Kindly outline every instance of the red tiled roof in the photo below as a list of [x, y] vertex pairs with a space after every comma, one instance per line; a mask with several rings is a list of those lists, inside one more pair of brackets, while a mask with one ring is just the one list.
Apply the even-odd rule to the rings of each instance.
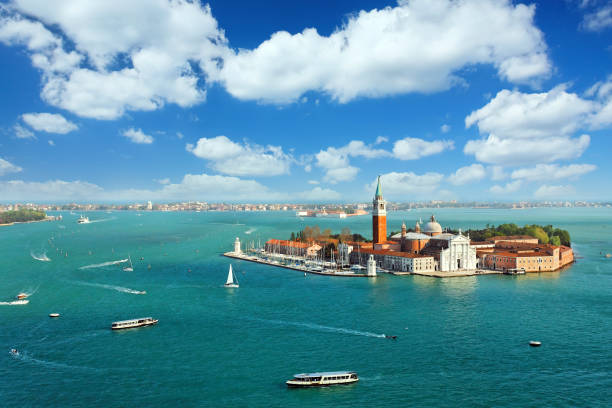
[[404, 252], [385, 250], [377, 250], [361, 248], [361, 252], [365, 254], [370, 254], [383, 255], [400, 257], [411, 258], [422, 258], [431, 257], [424, 255], [416, 254], [408, 252]]

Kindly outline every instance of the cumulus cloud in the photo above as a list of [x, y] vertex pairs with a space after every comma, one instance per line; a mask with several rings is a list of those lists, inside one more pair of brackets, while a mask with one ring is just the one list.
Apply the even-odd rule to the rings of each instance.
[[32, 128], [38, 131], [43, 131], [49, 133], [65, 134], [78, 129], [77, 125], [67, 120], [61, 114], [39, 113], [28, 113], [21, 116], [22, 120]]
[[523, 93], [519, 91], [502, 90], [486, 105], [467, 116], [465, 120], [466, 127], [477, 126], [481, 134], [488, 136], [478, 139], [468, 141], [463, 149], [466, 154], [473, 154], [480, 162], [502, 165], [518, 165], [532, 163], [545, 163], [563, 159], [571, 159], [579, 157], [589, 145], [590, 137], [585, 134], [578, 137], [571, 137], [577, 130], [590, 126], [592, 115], [601, 107], [597, 102], [584, 99], [573, 93], [567, 93], [566, 86], [562, 85], [547, 92], [539, 93]]
[[18, 124], [16, 124], [13, 128], [14, 133], [15, 137], [19, 138], [20, 139], [36, 139], [36, 138], [33, 132]]
[[325, 180], [333, 184], [343, 181], [349, 181], [354, 179], [360, 169], [349, 164], [349, 157], [362, 157], [370, 159], [374, 158], [389, 157], [391, 153], [383, 149], [378, 149], [366, 144], [361, 141], [353, 140], [346, 145], [338, 148], [334, 147], [330, 147], [317, 153], [315, 156], [317, 166], [325, 170]]
[[448, 133], [450, 131], [451, 127], [451, 126], [447, 124], [443, 124], [440, 129], [442, 133]]
[[534, 198], [539, 199], [565, 199], [570, 197], [575, 194], [575, 190], [573, 186], [569, 185], [541, 185], [534, 193]]
[[[422, 174], [416, 174], [413, 172], [392, 172], [381, 175], [381, 180], [384, 197], [395, 197], [402, 200], [410, 200], [414, 198], [420, 198], [427, 195], [431, 195], [439, 186], [444, 177], [441, 173], [429, 172]], [[366, 186], [367, 191], [374, 192], [376, 188], [377, 180], [374, 180]]]
[[480, 164], [472, 164], [472, 165], [459, 168], [456, 172], [450, 175], [448, 179], [451, 184], [456, 185], [462, 185], [478, 181], [482, 179], [486, 176], [485, 168]]
[[154, 139], [152, 136], [146, 134], [140, 129], [129, 128], [131, 129], [124, 130], [121, 134], [128, 139], [134, 143], [141, 144], [149, 144], [153, 143]]
[[290, 165], [293, 160], [292, 156], [283, 152], [280, 146], [264, 146], [237, 143], [222, 135], [212, 138], [200, 138], [195, 145], [187, 144], [186, 149], [198, 157], [210, 161], [212, 168], [221, 173], [230, 175], [241, 176], [247, 175], [260, 176], [273, 176], [277, 175], [288, 174], [290, 169]]
[[537, 181], [569, 179], [575, 179], [583, 175], [593, 171], [597, 168], [595, 165], [587, 164], [573, 164], [565, 166], [560, 166], [556, 164], [539, 164], [534, 167], [514, 170], [511, 175], [512, 179], [520, 179], [528, 181]]
[[396, 6], [359, 12], [349, 16], [345, 23], [329, 36], [322, 36], [313, 28], [308, 28], [299, 33], [277, 32], [253, 50], [241, 50], [226, 57], [217, 77], [231, 94], [239, 99], [256, 100], [271, 103], [285, 103], [297, 101], [307, 91], [322, 91], [342, 103], [361, 97], [375, 97], [412, 92], [433, 92], [447, 89], [462, 81], [457, 72], [468, 65], [489, 64], [495, 67], [500, 77], [513, 82], [526, 82], [535, 77], [545, 77], [550, 73], [551, 66], [546, 54], [547, 48], [542, 34], [534, 23], [535, 6], [515, 5], [508, 1], [400, 0]]
[[80, 181], [51, 180], [43, 182], [37, 182], [17, 180], [12, 180], [8, 181], [0, 181], [0, 191], [3, 192], [2, 199], [8, 201], [60, 201], [83, 200], [89, 201], [102, 198], [104, 190], [100, 187], [91, 183]]
[[375, 141], [375, 142], [376, 145], [387, 142], [390, 140], [387, 137], [383, 136], [378, 136]]
[[[3, 8], [4, 13], [0, 19], [0, 41], [10, 45], [22, 45], [28, 49], [33, 65], [42, 70], [43, 89], [41, 95], [48, 103], [82, 116], [100, 119], [116, 119], [127, 110], [155, 110], [167, 103], [173, 103], [185, 108], [205, 100], [206, 92], [201, 83], [205, 81], [205, 72], [215, 69], [217, 59], [227, 52], [226, 40], [208, 6], [193, 1], [139, 0], [126, 1], [110, 0], [98, 4], [62, 2], [52, 4], [43, 0], [16, 0]], [[74, 50], [66, 51], [66, 45], [60, 36], [53, 33], [48, 27], [53, 27], [74, 44]]]
[[55, 142], [52, 140], [48, 140], [48, 144], [51, 146], [55, 146]]
[[502, 180], [508, 177], [508, 174], [503, 170], [505, 169], [501, 166], [489, 166], [487, 169], [490, 174], [491, 178], [491, 180], [497, 181]]
[[610, 27], [612, 27], [612, 5], [608, 4], [593, 11], [586, 14], [585, 15], [581, 25], [583, 28], [589, 31], [601, 31]]
[[0, 158], [0, 176], [2, 176], [11, 173], [21, 172], [22, 168], [13, 164], [6, 160], [2, 158]]
[[495, 185], [490, 188], [489, 191], [494, 194], [498, 194], [501, 195], [506, 194], [513, 193], [518, 191], [522, 185], [522, 181], [520, 180], [516, 180], [505, 184], [504, 186], [500, 185]]
[[428, 141], [417, 138], [405, 138], [395, 142], [393, 149], [393, 157], [403, 160], [415, 160], [427, 156], [440, 153], [445, 150], [452, 150], [454, 147], [454, 142], [450, 140], [444, 140]]

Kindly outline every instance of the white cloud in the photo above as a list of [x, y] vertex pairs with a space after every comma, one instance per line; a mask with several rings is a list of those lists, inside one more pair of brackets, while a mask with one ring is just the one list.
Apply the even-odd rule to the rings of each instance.
[[332, 201], [336, 201], [340, 200], [341, 196], [339, 193], [331, 189], [323, 188], [317, 186], [311, 190], [295, 194], [298, 198], [309, 201], [325, 202]]
[[573, 164], [565, 166], [560, 166], [556, 164], [539, 164], [534, 167], [514, 170], [511, 175], [512, 179], [521, 179], [529, 181], [540, 181], [568, 179], [575, 179], [582, 175], [586, 174], [595, 170], [597, 166], [589, 164]]
[[320, 183], [320, 182], [316, 180], [308, 180], [308, 184], [315, 185], [321, 184]]
[[[444, 177], [441, 173], [430, 172], [419, 175], [412, 172], [392, 172], [381, 175], [381, 180], [383, 196], [388, 197], [394, 197], [401, 200], [410, 200], [432, 194], [438, 187]], [[374, 180], [366, 186], [367, 191], [374, 193], [376, 186], [377, 180]]]
[[612, 5], [607, 5], [585, 15], [582, 23], [582, 27], [590, 31], [601, 31], [607, 28], [612, 27]]
[[[6, 7], [0, 21], [0, 42], [23, 45], [29, 50], [33, 65], [43, 71], [43, 99], [52, 105], [66, 109], [78, 115], [100, 119], [116, 119], [127, 110], [155, 110], [167, 103], [174, 103], [184, 108], [204, 101], [206, 93], [201, 84], [206, 78], [206, 72], [216, 69], [216, 59], [228, 52], [225, 38], [208, 6], [202, 6], [198, 1], [134, 0], [130, 1], [110, 0], [98, 4], [62, 2], [52, 4], [43, 0], [16, 0]], [[74, 44], [75, 50], [67, 52], [60, 36], [52, 33], [45, 25], [57, 30]], [[203, 70], [203, 75], [193, 69], [194, 65]], [[84, 61], [91, 63], [84, 67]]]
[[48, 140], [48, 144], [51, 146], [55, 146], [55, 142], [52, 140]]
[[574, 93], [568, 93], [565, 86], [561, 85], [547, 92], [527, 94], [517, 91], [502, 90], [485, 106], [473, 112], [465, 119], [466, 127], [477, 125], [481, 134], [489, 134], [484, 138], [468, 141], [463, 149], [466, 154], [473, 154], [480, 162], [502, 165], [519, 165], [533, 163], [545, 163], [563, 159], [571, 159], [579, 157], [589, 145], [591, 139], [587, 134], [576, 138], [571, 137], [577, 130], [589, 126], [593, 113], [599, 108], [599, 104], [593, 101], [583, 99]]
[[378, 136], [375, 141], [375, 145], [376, 145], [387, 142], [390, 140], [387, 137], [383, 136]]
[[590, 124], [593, 129], [597, 129], [608, 126], [612, 124], [612, 75], [609, 75], [606, 80], [597, 82], [590, 88], [585, 93], [586, 96], [595, 98], [598, 102], [598, 109], [590, 116], [589, 121]]
[[353, 140], [346, 145], [338, 148], [332, 147], [328, 147], [326, 150], [322, 150], [315, 155], [317, 166], [325, 170], [325, 180], [333, 184], [343, 181], [350, 181], [357, 175], [359, 168], [350, 165], [349, 160], [350, 157], [363, 157], [368, 159], [386, 157], [391, 156], [391, 153], [383, 149], [377, 149], [361, 141]]
[[304, 167], [304, 171], [308, 173], [310, 173], [312, 169], [312, 165], [310, 164], [306, 164]]
[[97, 200], [102, 201], [116, 201], [140, 199], [146, 197], [151, 200], [168, 201], [192, 199], [199, 199], [213, 201], [262, 200], [266, 199], [272, 201], [289, 198], [287, 194], [280, 194], [270, 190], [256, 181], [224, 176], [203, 174], [186, 174], [180, 183], [163, 185], [159, 190], [139, 190], [135, 189], [115, 190], [106, 190], [96, 184], [80, 181], [51, 180], [43, 182], [29, 182], [18, 180], [0, 182], [0, 189], [3, 193], [1, 199], [8, 201], [85, 201], [89, 202]]
[[486, 176], [485, 168], [480, 164], [472, 164], [472, 165], [459, 168], [457, 171], [449, 176], [449, 182], [454, 185], [462, 185], [478, 181], [482, 179]]
[[127, 138], [134, 143], [141, 144], [149, 144], [153, 143], [154, 139], [152, 136], [146, 134], [140, 129], [130, 128], [122, 132], [122, 135]]
[[212, 168], [221, 173], [238, 176], [252, 175], [253, 176], [274, 176], [289, 173], [290, 165], [293, 160], [292, 156], [283, 152], [282, 148], [278, 146], [268, 146], [264, 147], [256, 145], [242, 144], [234, 142], [225, 136], [221, 135], [213, 138], [200, 138], [195, 146], [190, 144], [186, 146], [187, 150], [191, 152], [198, 157], [211, 161]]
[[504, 168], [501, 166], [490, 166], [486, 169], [491, 175], [491, 179], [495, 181], [503, 180], [504, 179], [508, 177], [508, 173], [505, 173]]
[[176, 132], [176, 135], [179, 140], [183, 139], [184, 137], [184, 135], [180, 132]]
[[170, 179], [168, 178], [164, 178], [160, 179], [154, 179], [152, 180], [160, 184], [165, 185], [170, 184]]
[[491, 134], [487, 139], [471, 140], [466, 143], [463, 151], [467, 154], [473, 154], [477, 160], [485, 163], [509, 165], [523, 165], [540, 162], [551, 162], [564, 159], [574, 159], [580, 157], [590, 143], [590, 136], [585, 134], [577, 138], [559, 137], [524, 139], [501, 139]]
[[13, 164], [8, 161], [4, 159], [0, 158], [0, 176], [2, 176], [11, 173], [21, 172], [22, 168]]
[[503, 186], [499, 185], [495, 185], [491, 187], [489, 191], [494, 194], [499, 194], [501, 195], [506, 194], [513, 193], [519, 190], [522, 185], [522, 181], [520, 180], [517, 180], [507, 183]]
[[440, 153], [445, 150], [452, 150], [454, 147], [454, 142], [450, 140], [444, 140], [428, 141], [417, 138], [405, 138], [400, 140], [399, 140], [394, 143], [393, 152], [394, 157], [401, 160], [415, 160], [427, 156]]
[[433, 92], [447, 89], [464, 80], [457, 75], [462, 68], [482, 64], [494, 65], [499, 76], [513, 82], [526, 82], [535, 77], [546, 77], [551, 70], [542, 33], [534, 24], [535, 6], [513, 5], [510, 1], [478, 0], [453, 1], [449, 0], [400, 0], [397, 6], [351, 14], [345, 23], [329, 36], [321, 36], [316, 29], [308, 28], [294, 35], [281, 30], [252, 50], [241, 50], [225, 57], [223, 66], [216, 76], [233, 96], [241, 99], [283, 104], [296, 101], [307, 91], [322, 91], [342, 103], [361, 97], [375, 97], [412, 92]]
[[534, 198], [539, 199], [565, 199], [569, 198], [575, 194], [575, 189], [570, 185], [541, 185], [534, 193]]
[[67, 120], [61, 114], [39, 113], [28, 113], [21, 116], [22, 120], [32, 128], [38, 131], [43, 131], [49, 133], [65, 134], [78, 129], [77, 125]]
[[15, 136], [20, 139], [36, 139], [36, 138], [33, 132], [18, 124], [16, 124], [13, 128]]
[[443, 124], [440, 129], [442, 133], [447, 133], [451, 130], [451, 126], [447, 124]]

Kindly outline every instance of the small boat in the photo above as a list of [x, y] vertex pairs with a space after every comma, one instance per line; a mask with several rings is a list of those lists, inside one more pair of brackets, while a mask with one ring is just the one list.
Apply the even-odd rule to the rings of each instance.
[[82, 224], [90, 223], [90, 221], [88, 217], [85, 217], [81, 215], [77, 221], [77, 223]]
[[26, 299], [28, 296], [28, 294], [24, 293], [20, 293], [15, 297], [18, 299]]
[[231, 264], [230, 263], [227, 280], [224, 286], [228, 288], [238, 288], [239, 286], [237, 279], [234, 277]]
[[131, 260], [131, 258], [128, 254], [128, 258], [129, 266], [124, 267], [122, 271], [131, 272], [134, 270], [133, 267]]
[[321, 372], [309, 373], [295, 374], [293, 379], [286, 381], [287, 386], [292, 388], [303, 387], [316, 387], [336, 385], [342, 385], [355, 383], [359, 380], [357, 374], [358, 373], [347, 371], [340, 371], [338, 372]]
[[539, 347], [541, 346], [541, 342], [539, 341], [530, 341], [529, 344], [531, 347]]
[[10, 350], [10, 353], [13, 355], [18, 355], [20, 354], [18, 350], [13, 348], [13, 349]]
[[113, 322], [111, 326], [111, 330], [118, 330], [134, 328], [149, 326], [157, 324], [158, 320], [151, 317], [145, 317], [147, 318], [142, 318]]
[[58, 313], [51, 313], [50, 312], [49, 317], [54, 318], [56, 318], [60, 316], [60, 314]]

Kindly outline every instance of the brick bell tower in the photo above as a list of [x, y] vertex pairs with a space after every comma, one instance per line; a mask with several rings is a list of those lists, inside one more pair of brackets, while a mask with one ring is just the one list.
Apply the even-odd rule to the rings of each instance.
[[378, 175], [378, 180], [376, 192], [373, 201], [372, 223], [373, 229], [373, 244], [380, 244], [387, 241], [386, 211], [386, 201], [383, 199], [380, 178]]

